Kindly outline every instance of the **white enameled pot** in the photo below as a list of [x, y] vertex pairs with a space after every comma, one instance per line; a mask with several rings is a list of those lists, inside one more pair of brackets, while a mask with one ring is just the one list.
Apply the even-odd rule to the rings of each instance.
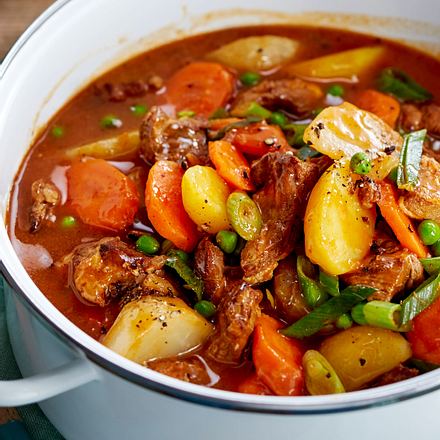
[[[312, 397], [275, 397], [244, 395], [206, 388], [178, 381], [142, 367], [112, 352], [74, 326], [51, 304], [32, 282], [17, 256], [1, 220], [0, 229], [0, 251], [1, 269], [8, 283], [5, 287], [9, 330], [15, 355], [25, 380], [0, 383], [0, 406], [20, 405], [37, 401], [47, 416], [67, 439], [209, 439], [214, 440], [283, 438], [308, 439], [337, 438], [438, 439], [440, 430], [440, 370], [403, 382], [380, 388], [340, 395]], [[104, 70], [137, 53], [179, 37], [233, 25], [271, 23], [303, 23], [341, 27], [407, 41], [438, 55], [440, 51], [440, 3], [436, 0], [368, 0], [361, 2], [350, 0], [270, 0], [163, 0], [159, 2], [144, 0], [59, 0], [26, 31], [0, 66], [0, 205], [3, 219], [6, 212], [12, 181], [36, 132], [72, 95]]]

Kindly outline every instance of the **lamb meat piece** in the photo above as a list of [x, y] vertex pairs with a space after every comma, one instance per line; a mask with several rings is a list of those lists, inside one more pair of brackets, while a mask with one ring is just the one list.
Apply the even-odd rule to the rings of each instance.
[[135, 81], [116, 83], [105, 83], [103, 87], [105, 91], [108, 95], [110, 101], [115, 102], [122, 102], [131, 97], [140, 97], [145, 95], [149, 89], [149, 85], [147, 81], [141, 80], [133, 80]]
[[297, 78], [291, 79], [264, 80], [258, 85], [246, 90], [239, 94], [235, 102], [231, 113], [240, 115], [244, 113], [251, 102], [255, 102], [271, 110], [284, 110], [299, 116], [303, 116], [309, 113], [319, 105], [323, 97], [323, 93], [318, 85]]
[[206, 164], [208, 161], [208, 152], [206, 130], [207, 126], [207, 122], [200, 119], [190, 118], [174, 119], [170, 117], [159, 107], [152, 107], [150, 111], [142, 121], [140, 129], [140, 146], [141, 152], [147, 162], [151, 164], [158, 160], [167, 160], [176, 161], [185, 165], [190, 166], [198, 164]]
[[165, 264], [166, 256], [149, 257], [131, 248], [117, 237], [110, 237], [78, 246], [62, 260], [61, 265], [68, 264], [69, 284], [78, 297], [89, 303], [103, 307], [114, 298], [126, 295], [132, 299], [143, 294], [151, 293], [165, 295], [177, 295], [176, 290], [172, 283], [166, 279], [161, 270]]
[[40, 179], [32, 183], [31, 189], [32, 201], [33, 201], [29, 217], [30, 223], [30, 232], [34, 233], [41, 229], [42, 226], [45, 221], [50, 221], [53, 216], [53, 211], [56, 206], [60, 204], [61, 198], [60, 192], [54, 184], [43, 179]]
[[147, 363], [147, 367], [161, 373], [183, 381], [195, 384], [209, 386], [207, 385], [212, 385], [212, 380], [203, 361], [198, 356], [194, 355], [183, 359], [163, 359], [152, 361]]
[[402, 209], [409, 217], [420, 220], [427, 219], [431, 219], [440, 222], [440, 163], [431, 157], [422, 156], [419, 174], [419, 185], [411, 192], [407, 191], [403, 193], [399, 199], [399, 204]]
[[415, 377], [419, 375], [419, 371], [415, 368], [410, 368], [400, 364], [400, 365], [389, 371], [380, 376], [368, 385], [368, 388], [383, 386], [391, 384], [405, 380]]
[[253, 197], [262, 212], [263, 227], [256, 238], [246, 243], [241, 255], [241, 266], [244, 272], [244, 281], [250, 284], [262, 283], [271, 279], [274, 270], [280, 261], [290, 254], [301, 236], [302, 230], [302, 223], [309, 194], [319, 178], [319, 168], [316, 164], [301, 161], [291, 152], [277, 152], [267, 154], [253, 164], [251, 171], [251, 178], [259, 190]]
[[194, 263], [194, 268], [197, 275], [203, 280], [204, 286], [204, 292], [216, 306], [221, 300], [226, 284], [224, 260], [224, 253], [206, 237], [200, 241], [195, 252]]
[[254, 329], [256, 319], [260, 316], [261, 312], [259, 305], [263, 297], [262, 293], [241, 282], [238, 282], [231, 286], [231, 290], [224, 295], [222, 300], [219, 305], [217, 315], [216, 330], [208, 342], [207, 351], [208, 356], [218, 362], [229, 364], [239, 364], [249, 339]]
[[380, 236], [373, 241], [372, 253], [366, 258], [361, 266], [356, 270], [341, 276], [342, 280], [349, 285], [364, 285], [376, 288], [377, 290], [368, 300], [374, 300], [391, 301], [394, 296], [405, 290], [414, 288], [424, 280], [424, 272], [423, 267], [416, 255], [407, 249], [402, 249], [396, 242], [385, 236]]
[[429, 104], [422, 107], [423, 119], [423, 126], [427, 129], [428, 133], [435, 137], [440, 137], [440, 106], [436, 104]]
[[419, 130], [419, 129], [423, 128], [423, 114], [421, 110], [416, 105], [412, 104], [403, 104], [401, 107], [400, 122], [400, 126], [403, 130], [408, 132], [415, 131]]
[[361, 204], [364, 208], [369, 209], [373, 208], [380, 200], [381, 194], [380, 190], [380, 186], [367, 176], [362, 176], [358, 181], [357, 179], [355, 186], [359, 200]]
[[296, 262], [294, 258], [288, 257], [289, 258], [282, 260], [274, 272], [273, 285], [273, 294], [275, 302], [275, 308], [278, 314], [289, 323], [295, 322], [296, 321], [307, 314], [310, 310], [307, 305], [299, 283], [296, 267]]

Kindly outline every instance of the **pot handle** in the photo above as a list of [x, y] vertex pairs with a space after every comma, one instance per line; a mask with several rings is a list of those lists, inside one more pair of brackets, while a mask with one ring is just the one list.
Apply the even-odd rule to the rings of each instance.
[[69, 363], [53, 369], [47, 372], [30, 377], [16, 380], [0, 381], [0, 407], [9, 407], [25, 405], [42, 401], [98, 379], [97, 372], [86, 359], [78, 359]]

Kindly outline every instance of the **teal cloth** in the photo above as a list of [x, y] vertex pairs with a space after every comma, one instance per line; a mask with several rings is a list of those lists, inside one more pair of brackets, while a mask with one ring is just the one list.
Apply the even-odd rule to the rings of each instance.
[[[6, 326], [5, 305], [3, 290], [3, 279], [0, 275], [0, 380], [10, 380], [22, 378], [13, 355]], [[34, 440], [63, 440], [63, 438], [44, 415], [40, 408], [36, 405], [29, 405], [17, 408], [27, 431], [30, 437]], [[3, 437], [0, 431], [0, 439]]]

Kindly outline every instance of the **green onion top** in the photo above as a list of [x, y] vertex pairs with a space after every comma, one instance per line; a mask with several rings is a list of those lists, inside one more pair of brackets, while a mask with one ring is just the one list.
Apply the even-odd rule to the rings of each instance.
[[312, 263], [304, 256], [297, 256], [297, 268], [298, 280], [303, 294], [306, 301], [310, 307], [314, 308], [325, 302], [327, 300], [328, 296], [326, 292], [317, 281], [314, 280], [313, 277], [316, 273], [315, 269]]
[[195, 116], [197, 114], [193, 111], [188, 109], [187, 110], [183, 110], [178, 112], [177, 115], [178, 118], [190, 118]]
[[209, 118], [210, 119], [218, 119], [227, 118], [229, 115], [228, 111], [225, 108], [221, 107], [217, 109], [216, 109]]
[[267, 119], [271, 117], [272, 114], [273, 113], [256, 102], [251, 102], [248, 107], [245, 113], [245, 116], [255, 116], [259, 117], [263, 119]]
[[149, 255], [153, 255], [157, 253], [160, 249], [160, 245], [159, 243], [153, 236], [149, 235], [141, 235], [136, 242], [136, 246], [137, 250], [145, 254]]
[[288, 119], [286, 115], [284, 113], [278, 112], [273, 112], [269, 118], [269, 121], [274, 124], [277, 125], [279, 125], [282, 129], [288, 123]]
[[194, 306], [194, 308], [198, 313], [204, 317], [209, 319], [210, 318], [216, 313], [216, 306], [211, 302], [206, 300], [202, 300], [197, 302]]

